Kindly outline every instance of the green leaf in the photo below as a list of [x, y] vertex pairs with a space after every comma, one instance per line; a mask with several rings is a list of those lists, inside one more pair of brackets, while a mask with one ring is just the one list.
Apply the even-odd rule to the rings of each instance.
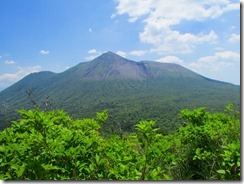
[[61, 169], [57, 166], [54, 166], [50, 164], [46, 165], [44, 164], [40, 165], [47, 171], [52, 170], [58, 170]]
[[100, 156], [96, 154], [95, 157], [96, 162], [99, 166], [100, 162]]
[[225, 174], [226, 172], [227, 171], [220, 169], [222, 170], [217, 170], [217, 172], [221, 174]]
[[93, 163], [92, 162], [89, 166], [90, 171], [94, 171], [95, 169], [95, 167]]
[[237, 165], [239, 168], [240, 166], [240, 162], [238, 160]]
[[25, 165], [21, 165], [23, 166], [20, 166], [18, 171], [16, 171], [16, 173], [18, 177], [22, 176], [25, 170]]
[[172, 180], [172, 177], [167, 174], [163, 174], [165, 179], [168, 180]]
[[12, 163], [11, 168], [17, 170], [19, 169], [19, 165], [15, 164], [13, 164]]

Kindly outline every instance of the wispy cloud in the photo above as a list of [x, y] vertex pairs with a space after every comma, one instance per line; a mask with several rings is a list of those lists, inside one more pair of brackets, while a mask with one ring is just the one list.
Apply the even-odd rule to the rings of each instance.
[[241, 73], [236, 72], [236, 68], [240, 68], [240, 54], [236, 52], [230, 51], [218, 51], [220, 52], [216, 52], [212, 55], [201, 57], [195, 61], [184, 61], [183, 59], [179, 58], [176, 56], [168, 56], [155, 60], [159, 62], [170, 63], [174, 63], [179, 64], [183, 66], [204, 76], [215, 79], [220, 80], [231, 82], [237, 84], [239, 82], [234, 79], [241, 75], [239, 74]]
[[117, 16], [115, 15], [117, 14], [113, 14], [109, 17], [112, 19]]
[[117, 51], [116, 54], [121, 55], [119, 56], [126, 57], [127, 55], [127, 53], [123, 51]]
[[88, 53], [89, 54], [101, 54], [101, 51], [97, 51], [96, 49], [91, 49], [93, 50], [89, 50]]
[[[116, 51], [115, 53], [123, 57], [132, 56], [142, 56], [146, 54], [147, 53], [149, 52], [146, 50], [136, 50], [127, 52], [120, 50]], [[103, 53], [102, 51], [99, 51], [95, 49], [92, 49], [88, 51], [89, 56], [85, 57], [86, 60], [92, 60], [94, 59]]]
[[85, 60], [90, 61], [96, 58], [98, 56], [93, 55], [91, 56], [89, 56], [85, 57]]
[[200, 71], [206, 70], [214, 72], [226, 70], [235, 64], [239, 64], [240, 62], [240, 54], [232, 51], [225, 51], [221, 52], [216, 52], [214, 55], [202, 57], [200, 58], [195, 62], [188, 64], [188, 67], [196, 71], [202, 72]]
[[92, 49], [88, 51], [89, 56], [85, 57], [86, 60], [89, 61], [94, 59], [100, 55], [102, 54], [102, 52], [95, 49]]
[[228, 40], [228, 42], [232, 43], [239, 42], [240, 42], [240, 35], [238, 34], [231, 34]]
[[131, 50], [130, 55], [137, 56], [142, 56], [144, 55], [149, 51], [145, 50], [133, 50], [135, 51], [132, 51]]
[[93, 31], [92, 28], [89, 28], [88, 31], [91, 32]]
[[183, 60], [175, 56], [168, 56], [161, 58], [156, 60], [156, 61], [164, 63], [174, 63], [183, 64]]
[[6, 59], [5, 64], [15, 64], [16, 62], [12, 60], [7, 60]]
[[146, 50], [135, 50], [126, 52], [124, 51], [118, 50], [120, 51], [118, 51], [115, 53], [123, 57], [132, 56], [139, 56], [137, 57], [145, 55], [145, 54], [149, 52]]
[[49, 54], [49, 51], [47, 50], [41, 50], [39, 53], [43, 55], [45, 55]]
[[11, 85], [12, 84], [16, 82], [24, 77], [29, 74], [32, 73], [40, 71], [41, 67], [42, 66], [37, 65], [36, 66], [22, 67], [18, 67], [16, 72], [14, 73], [9, 73], [1, 74], [0, 77], [0, 87], [4, 87], [4, 88]]
[[237, 84], [240, 84], [240, 54], [232, 51], [223, 51], [221, 52], [217, 52], [212, 55], [207, 56], [199, 58], [196, 62], [188, 63], [184, 63], [186, 67], [204, 76], [215, 79], [229, 82]]
[[201, 22], [210, 19], [214, 19], [219, 17], [225, 13], [229, 11], [236, 10], [240, 9], [240, 5], [237, 1], [236, 3], [228, 0], [222, 0], [214, 1], [210, 0], [202, 1], [192, 1], [178, 0], [164, 1], [163, 3], [159, 0], [117, 0], [118, 4], [116, 8], [116, 15], [127, 14], [129, 17], [128, 22], [142, 21], [145, 25], [143, 31], [139, 33], [140, 42], [150, 44], [154, 47], [151, 50], [151, 52], [155, 52], [160, 54], [174, 54], [179, 53], [183, 54], [190, 53], [195, 49], [196, 45], [207, 43], [215, 43], [219, 36], [217, 34], [213, 29], [208, 32], [204, 32], [194, 33], [189, 32], [183, 33], [176, 29], [172, 29], [173, 26], [178, 25], [185, 21]]

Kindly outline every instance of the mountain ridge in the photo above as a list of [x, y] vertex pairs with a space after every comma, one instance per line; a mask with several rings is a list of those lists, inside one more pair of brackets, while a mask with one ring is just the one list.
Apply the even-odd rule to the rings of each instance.
[[[134, 124], [143, 119], [151, 119], [156, 121], [167, 130], [175, 129], [177, 125], [179, 111], [183, 108], [190, 108], [202, 106], [215, 110], [222, 110], [227, 104], [233, 102], [240, 106], [240, 87], [232, 84], [213, 80], [200, 75], [188, 69], [176, 64], [147, 61], [136, 62], [117, 55], [111, 52], [107, 52], [91, 61], [80, 63], [71, 68], [61, 73], [45, 72], [32, 73], [8, 88], [0, 92], [0, 105], [7, 104], [8, 110], [0, 107], [0, 117], [7, 116], [17, 118], [15, 110], [23, 108], [28, 109], [33, 108], [27, 97], [26, 90], [32, 90], [34, 99], [41, 105], [44, 99], [48, 98], [51, 102], [53, 109], [63, 109], [76, 118], [83, 117], [92, 117], [94, 113], [105, 109], [109, 109], [109, 117], [107, 126], [112, 125], [114, 121], [121, 123], [124, 129], [130, 130]], [[4, 124], [0, 122], [0, 128]]]
[[113, 77], [117, 79], [123, 78], [140, 79], [140, 80], [145, 79], [152, 77], [167, 77], [170, 73], [175, 72], [181, 77], [180, 73], [189, 75], [184, 77], [199, 77], [204, 78], [204, 77], [180, 65], [172, 63], [162, 63], [154, 61], [140, 61], [138, 62], [124, 58], [116, 54], [109, 51], [105, 53], [91, 61], [79, 63], [79, 64], [61, 73], [69, 72], [78, 73], [77, 76], [81, 75], [81, 78], [90, 79], [102, 80], [106, 78]]

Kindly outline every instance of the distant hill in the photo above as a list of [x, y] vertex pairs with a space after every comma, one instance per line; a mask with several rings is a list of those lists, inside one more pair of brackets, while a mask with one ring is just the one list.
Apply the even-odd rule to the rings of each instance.
[[205, 106], [211, 111], [221, 110], [229, 103], [235, 103], [239, 108], [240, 104], [240, 86], [210, 79], [196, 73], [177, 64], [162, 63], [151, 61], [146, 61], [136, 62], [122, 57], [111, 52], [107, 52], [91, 61], [81, 63], [61, 73], [44, 72], [34, 73], [27, 76], [0, 93], [0, 110], [1, 128], [7, 127], [6, 123], [17, 117], [16, 109], [24, 108], [29, 109], [34, 107], [27, 98], [26, 90], [34, 92], [33, 97], [40, 105], [44, 99], [48, 99], [53, 109], [63, 109], [75, 118], [89, 117], [93, 117], [96, 112], [108, 109], [109, 114], [109, 118], [106, 125], [108, 129], [115, 130], [117, 125], [121, 125], [123, 130], [129, 130], [134, 129], [132, 125], [143, 119], [147, 119], [156, 120], [158, 125], [162, 127], [167, 132], [175, 129], [179, 122], [178, 117], [179, 111], [183, 108], [195, 108], [201, 106]]

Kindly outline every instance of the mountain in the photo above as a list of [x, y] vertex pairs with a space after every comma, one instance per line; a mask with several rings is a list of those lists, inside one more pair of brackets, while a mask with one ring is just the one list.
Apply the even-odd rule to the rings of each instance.
[[66, 76], [69, 72], [72, 76], [70, 77], [76, 76], [80, 79], [105, 80], [103, 79], [132, 79], [137, 80], [146, 79], [154, 77], [182, 77], [180, 76], [189, 77], [195, 77], [199, 75], [179, 65], [173, 64], [153, 62], [151, 61], [138, 62], [132, 61], [115, 54], [111, 52], [106, 52], [108, 53], [103, 54], [97, 58], [92, 61], [88, 62], [82, 63], [65, 72]]
[[93, 117], [96, 112], [108, 109], [109, 115], [108, 121], [106, 125], [108, 129], [116, 129], [119, 123], [125, 131], [133, 129], [132, 125], [143, 119], [156, 120], [159, 127], [160, 126], [167, 132], [175, 129], [180, 121], [178, 119], [178, 115], [181, 109], [186, 108], [195, 108], [201, 106], [205, 106], [211, 111], [221, 110], [229, 103], [235, 103], [240, 108], [240, 86], [214, 80], [207, 78], [181, 66], [176, 64], [162, 63], [151, 61], [146, 61], [136, 62], [122, 57], [111, 52], [107, 52], [91, 61], [81, 63], [61, 73], [44, 72], [34, 73], [27, 76], [8, 88], [0, 92], [0, 116], [2, 129], [8, 125], [5, 123], [11, 120], [17, 118], [16, 110], [23, 108], [29, 109], [33, 107], [26, 92], [30, 94], [29, 98], [33, 99], [41, 105], [45, 99], [49, 101], [53, 109], [63, 109], [75, 118]]

